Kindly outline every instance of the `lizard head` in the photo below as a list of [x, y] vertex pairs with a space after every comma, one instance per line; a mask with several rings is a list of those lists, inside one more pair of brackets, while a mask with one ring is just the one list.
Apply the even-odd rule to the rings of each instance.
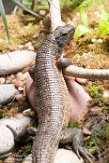
[[74, 27], [70, 25], [65, 25], [67, 26], [59, 26], [55, 29], [53, 33], [54, 33], [54, 36], [56, 41], [58, 45], [62, 48], [70, 41], [75, 31]]

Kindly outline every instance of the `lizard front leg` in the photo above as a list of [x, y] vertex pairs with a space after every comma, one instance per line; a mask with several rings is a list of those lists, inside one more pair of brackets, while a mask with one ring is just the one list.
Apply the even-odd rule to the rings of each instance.
[[83, 146], [83, 139], [84, 135], [82, 131], [80, 130], [82, 129], [75, 128], [71, 129], [73, 128], [69, 128], [67, 129], [62, 131], [61, 136], [60, 143], [62, 144], [66, 144], [72, 142], [72, 148], [79, 158], [80, 158], [80, 155], [84, 157], [82, 158], [84, 158], [90, 162], [88, 163], [93, 163], [92, 159], [94, 159], [94, 158]]

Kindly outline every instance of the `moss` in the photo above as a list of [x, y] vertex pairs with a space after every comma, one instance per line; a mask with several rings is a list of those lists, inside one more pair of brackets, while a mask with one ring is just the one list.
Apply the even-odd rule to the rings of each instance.
[[77, 128], [78, 127], [78, 123], [74, 122], [75, 123], [70, 123], [69, 128]]
[[109, 140], [109, 125], [106, 126], [100, 131], [100, 135], [102, 139], [104, 139]]
[[23, 151], [22, 149], [21, 152], [19, 154], [20, 157], [24, 157], [31, 153], [32, 149], [32, 144], [28, 143], [30, 144], [28, 144], [23, 147]]
[[100, 95], [103, 93], [103, 89], [104, 90], [102, 86], [97, 84], [96, 82], [92, 83], [89, 83], [86, 88], [87, 91], [92, 98], [96, 98], [101, 96]]

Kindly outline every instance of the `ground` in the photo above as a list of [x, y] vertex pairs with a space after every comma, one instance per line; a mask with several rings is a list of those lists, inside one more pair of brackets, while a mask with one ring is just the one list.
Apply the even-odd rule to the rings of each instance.
[[[101, 79], [100, 81], [96, 80], [88, 80], [87, 84], [84, 86], [86, 90], [92, 98], [92, 102], [91, 100], [90, 103], [93, 107], [92, 112], [91, 111], [85, 119], [84, 117], [83, 124], [84, 128], [91, 131], [92, 135], [87, 137], [85, 140], [85, 145], [94, 155], [98, 160], [95, 162], [100, 163], [109, 163], [109, 146], [108, 148], [109, 142], [109, 81], [104, 81]], [[88, 18], [89, 22], [89, 26], [93, 28], [94, 34], [92, 38], [88, 35], [73, 40], [66, 46], [65, 51], [66, 56], [70, 58], [74, 65], [80, 66], [86, 68], [94, 68], [109, 69], [109, 35], [103, 35], [102, 37], [98, 37], [97, 27], [99, 20], [97, 16], [95, 16], [99, 9], [104, 9], [108, 11], [107, 7], [103, 5], [93, 6], [87, 8]], [[36, 51], [40, 45], [47, 32], [42, 20], [37, 21], [31, 18], [24, 21], [25, 15], [19, 15], [13, 14], [7, 17], [11, 39], [11, 43], [12, 44], [8, 43], [3, 24], [1, 18], [0, 19], [0, 52], [2, 53], [11, 51], [22, 47], [22, 44], [24, 49], [26, 43], [31, 42]], [[9, 106], [3, 106], [0, 109], [0, 116], [1, 118], [7, 115], [11, 115], [24, 109], [25, 108], [29, 108], [30, 106], [25, 96], [23, 103], [18, 101], [13, 103]], [[64, 9], [62, 12], [62, 16], [65, 21], [76, 26], [80, 20], [80, 16], [77, 11], [77, 9], [72, 10]], [[28, 139], [26, 143], [17, 144], [12, 156], [19, 155], [23, 157], [31, 152], [31, 144], [32, 140]], [[72, 124], [73, 127], [79, 124]], [[67, 11], [67, 15], [65, 15], [65, 11]]]

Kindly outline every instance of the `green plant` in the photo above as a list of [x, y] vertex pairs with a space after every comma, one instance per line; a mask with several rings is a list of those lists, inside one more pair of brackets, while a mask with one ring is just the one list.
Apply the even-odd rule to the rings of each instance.
[[10, 35], [9, 34], [7, 22], [6, 18], [5, 11], [2, 0], [0, 0], [0, 11], [1, 15], [5, 28], [8, 40], [10, 40]]
[[19, 153], [20, 157], [24, 157], [31, 153], [32, 149], [32, 144], [29, 143], [23, 147], [24, 149], [20, 151], [22, 152]]
[[[106, 0], [96, 0], [94, 1], [90, 0], [87, 0], [83, 1], [79, 7], [80, 18], [81, 20], [81, 24], [78, 25], [75, 32], [74, 38], [78, 38], [82, 36], [82, 35], [86, 35], [88, 33], [91, 38], [93, 35], [93, 30], [89, 28], [88, 21], [87, 12], [86, 14], [85, 8], [91, 6], [97, 5], [101, 5], [101, 4], [103, 5]], [[102, 10], [101, 12], [100, 10], [101, 15], [101, 19], [99, 23], [98, 30], [98, 37], [103, 36], [101, 35], [109, 34], [109, 13], [106, 12]]]
[[103, 91], [103, 87], [95, 83], [91, 83], [87, 85], [86, 89], [89, 94], [92, 98], [96, 98], [101, 96], [99, 95], [101, 95]]
[[102, 10], [99, 12], [101, 16], [101, 19], [99, 23], [98, 30], [98, 37], [100, 37], [104, 35], [109, 34], [109, 13], [105, 12], [107, 11]]
[[93, 36], [93, 32], [92, 31], [88, 26], [88, 18], [84, 7], [81, 5], [79, 8], [79, 10], [81, 21], [82, 24], [79, 24], [76, 29], [74, 36], [74, 38], [78, 38], [85, 34], [88, 34], [86, 33], [90, 34], [90, 38], [91, 37]]
[[[8, 27], [7, 21], [5, 13], [5, 11], [2, 0], [0, 0], [0, 13], [4, 24], [7, 36], [7, 37], [10, 42], [10, 37]], [[43, 18], [41, 16], [33, 11], [27, 7], [22, 3], [18, 0], [11, 0], [11, 1], [24, 10], [28, 12], [37, 17]], [[22, 0], [26, 3], [30, 1], [32, 0]]]
[[78, 127], [78, 123], [76, 122], [72, 123], [70, 123], [69, 128], [77, 128]]

